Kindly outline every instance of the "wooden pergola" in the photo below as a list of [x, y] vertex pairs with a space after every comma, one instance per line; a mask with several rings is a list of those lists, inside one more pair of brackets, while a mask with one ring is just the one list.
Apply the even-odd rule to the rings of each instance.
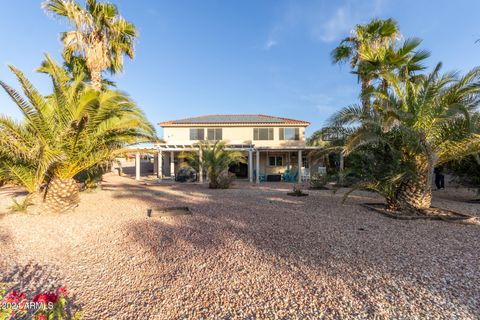
[[[140, 170], [140, 158], [141, 154], [146, 152], [155, 154], [155, 165], [158, 179], [164, 179], [163, 170], [163, 158], [164, 154], [168, 154], [170, 161], [170, 175], [173, 179], [175, 175], [175, 162], [173, 161], [175, 152], [199, 152], [200, 162], [202, 158], [202, 150], [199, 144], [179, 144], [157, 143], [153, 148], [133, 149], [130, 151], [136, 153], [135, 160], [135, 179], [140, 180], [141, 173]], [[255, 168], [257, 173], [255, 176], [255, 182], [260, 184], [260, 176], [259, 172], [260, 164], [260, 154], [263, 152], [298, 152], [298, 168], [302, 168], [302, 155], [303, 151], [318, 150], [322, 147], [306, 146], [299, 147], [295, 146], [271, 147], [256, 147], [252, 144], [234, 144], [226, 146], [225, 150], [242, 151], [248, 153], [248, 178], [250, 182], [254, 183], [254, 170], [253, 157], [255, 151]], [[203, 172], [201, 166], [199, 169], [199, 182], [203, 184]], [[298, 174], [298, 182], [301, 182], [302, 175]]]

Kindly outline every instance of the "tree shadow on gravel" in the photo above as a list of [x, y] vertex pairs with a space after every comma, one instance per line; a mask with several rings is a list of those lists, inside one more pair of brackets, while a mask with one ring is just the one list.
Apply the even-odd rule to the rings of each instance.
[[[114, 185], [110, 184], [102, 186], [102, 190], [113, 192], [113, 197], [117, 199], [132, 199], [152, 206], [165, 207], [173, 203], [184, 204], [192, 203], [192, 198], [188, 195], [188, 191], [176, 192], [168, 192], [165, 187], [137, 185], [133, 184], [123, 183]], [[175, 191], [177, 191], [173, 188], [167, 188]], [[203, 199], [203, 201], [207, 201], [207, 199]]]
[[53, 290], [62, 285], [63, 278], [60, 274], [58, 269], [51, 266], [42, 265], [32, 262], [22, 265], [15, 265], [8, 270], [2, 271], [2, 276], [0, 282], [9, 283], [13, 284], [14, 288], [20, 290], [26, 290], [31, 292], [32, 290], [45, 291]]
[[[41, 292], [55, 292], [56, 289], [66, 286], [68, 291], [68, 284], [65, 283], [65, 279], [59, 269], [51, 265], [44, 265], [30, 261], [27, 263], [22, 265], [16, 264], [8, 269], [1, 270], [0, 275], [0, 283], [5, 283], [9, 290], [16, 290], [20, 292], [25, 292], [27, 296], [32, 297]], [[75, 302], [78, 297], [70, 292], [67, 304], [67, 310], [82, 310], [82, 305]]]
[[[462, 265], [462, 257], [478, 255], [479, 245], [465, 240], [465, 234], [473, 235], [478, 229], [462, 225], [445, 227], [441, 222], [422, 222], [394, 221], [363, 209], [354, 203], [344, 206], [340, 205], [341, 197], [322, 193], [291, 203], [283, 191], [269, 190], [265, 193], [253, 188], [245, 190], [211, 190], [198, 186], [177, 186], [171, 189], [200, 196], [198, 203], [189, 196], [179, 197], [157, 189], [136, 186], [132, 189], [143, 192], [132, 192], [126, 197], [149, 203], [161, 198], [169, 204], [193, 206], [193, 216], [186, 216], [138, 221], [129, 226], [134, 241], [138, 242], [160, 259], [174, 258], [161, 253], [166, 246], [175, 246], [179, 251], [169, 250], [188, 260], [193, 255], [203, 255], [216, 254], [214, 249], [236, 250], [232, 248], [236, 241], [255, 248], [263, 254], [263, 259], [276, 266], [315, 292], [320, 284], [302, 269], [322, 273], [334, 283], [343, 283], [359, 301], [364, 301], [368, 313], [376, 314], [378, 300], [364, 289], [386, 286], [382, 279], [389, 279], [391, 286], [382, 290], [397, 286], [385, 300], [410, 300], [419, 305], [426, 305], [415, 294], [420, 292], [440, 301], [459, 305], [474, 315], [480, 310], [480, 292], [473, 297], [477, 302], [472, 303], [472, 296], [451, 296], [440, 279], [448, 278], [449, 286], [460, 292], [463, 285], [470, 286], [478, 280], [478, 274], [467, 276], [462, 270], [472, 270], [472, 265]], [[128, 189], [132, 185], [124, 185]]]

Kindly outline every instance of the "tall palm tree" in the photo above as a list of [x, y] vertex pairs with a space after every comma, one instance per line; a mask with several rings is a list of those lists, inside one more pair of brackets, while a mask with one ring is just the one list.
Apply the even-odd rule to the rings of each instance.
[[389, 45], [379, 48], [365, 47], [360, 54], [361, 62], [358, 67], [358, 70], [352, 72], [365, 76], [372, 84], [377, 83], [377, 90], [387, 91], [389, 87], [388, 80], [382, 75], [392, 73], [396, 73], [403, 78], [404, 81], [414, 81], [418, 74], [418, 72], [427, 69], [423, 63], [430, 55], [429, 51], [417, 49], [421, 43], [421, 39], [412, 38], [406, 40], [401, 43], [395, 42], [390, 42]]
[[[362, 93], [366, 92], [370, 87], [372, 78], [370, 77], [371, 73], [364, 72], [364, 68], [361, 67], [364, 59], [364, 55], [366, 51], [374, 52], [384, 50], [392, 45], [396, 41], [400, 34], [398, 26], [396, 21], [392, 19], [380, 20], [382, 19], [373, 19], [368, 24], [355, 26], [351, 36], [347, 37], [341, 41], [339, 46], [334, 49], [331, 54], [331, 59], [334, 64], [349, 62], [352, 71], [358, 75], [359, 82], [361, 83]], [[362, 95], [362, 105], [365, 111], [370, 108], [370, 102], [367, 95]]]
[[213, 189], [221, 189], [228, 188], [230, 184], [230, 180], [228, 173], [229, 166], [233, 164], [246, 163], [245, 157], [241, 152], [237, 151], [226, 150], [226, 141], [218, 141], [213, 144], [206, 142], [199, 145], [201, 155], [201, 159], [198, 153], [185, 153], [180, 156], [185, 159], [186, 159], [190, 166], [197, 168], [201, 168], [206, 172], [209, 179], [209, 187]]
[[394, 171], [386, 172], [382, 182], [394, 187], [389, 200], [391, 207], [409, 210], [425, 209], [431, 206], [431, 187], [433, 168], [437, 165], [472, 154], [480, 152], [480, 134], [472, 131], [471, 118], [478, 107], [480, 100], [480, 69], [474, 69], [461, 77], [454, 73], [440, 74], [440, 63], [432, 72], [411, 82], [406, 81], [400, 74], [387, 73], [382, 75], [389, 82], [391, 89], [387, 92], [378, 89], [369, 94], [374, 98], [374, 110], [368, 113], [358, 106], [345, 108], [334, 115], [331, 121], [332, 125], [354, 127], [353, 133], [348, 136], [343, 153], [348, 154], [365, 146], [384, 146], [398, 159], [400, 164]]
[[78, 3], [73, 0], [46, 0], [43, 5], [46, 11], [68, 19], [73, 26], [74, 30], [62, 33], [61, 38], [64, 44], [63, 57], [68, 64], [76, 59], [84, 62], [90, 74], [92, 87], [97, 91], [101, 90], [102, 86], [102, 72], [107, 69], [113, 74], [123, 71], [123, 56], [126, 55], [132, 59], [134, 58], [134, 42], [138, 35], [135, 26], [120, 16], [117, 7], [110, 3], [102, 3], [95, 0], [86, 0], [86, 7], [82, 8]]
[[56, 211], [61, 211], [75, 206], [78, 201], [78, 188], [74, 178], [77, 174], [109, 159], [126, 145], [154, 139], [154, 127], [148, 122], [140, 109], [124, 94], [118, 91], [107, 90], [99, 92], [84, 84], [83, 79], [79, 76], [71, 82], [65, 70], [47, 56], [51, 70], [50, 75], [54, 90], [52, 94], [46, 97], [40, 94], [19, 69], [10, 66], [22, 88], [25, 98], [19, 93], [1, 80], [1, 85], [23, 113], [24, 119], [18, 123], [6, 116], [0, 116], [0, 157], [7, 159], [0, 164], [2, 174], [21, 183], [32, 193], [39, 192], [44, 184], [48, 182], [45, 198], [47, 205]]

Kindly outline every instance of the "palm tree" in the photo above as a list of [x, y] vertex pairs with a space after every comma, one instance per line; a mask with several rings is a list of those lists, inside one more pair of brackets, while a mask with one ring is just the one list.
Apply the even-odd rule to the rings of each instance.
[[[334, 49], [331, 54], [331, 59], [334, 64], [349, 62], [353, 72], [356, 73], [361, 84], [362, 94], [370, 88], [372, 79], [371, 74], [367, 72], [361, 67], [366, 51], [369, 51], [370, 53], [385, 50], [390, 47], [396, 41], [400, 34], [397, 22], [392, 19], [380, 20], [382, 19], [373, 19], [368, 24], [355, 26], [351, 36], [346, 38], [341, 41], [339, 46]], [[362, 105], [365, 111], [370, 108], [370, 102], [367, 95], [362, 95]]]
[[198, 153], [185, 153], [180, 156], [187, 161], [189, 165], [195, 168], [201, 168], [206, 172], [209, 179], [209, 188], [216, 189], [224, 189], [229, 187], [231, 181], [228, 172], [229, 166], [233, 164], [246, 163], [245, 157], [241, 152], [237, 151], [226, 150], [226, 141], [216, 141], [213, 145], [207, 142], [199, 144], [200, 152], [202, 156], [200, 157]]
[[345, 108], [334, 115], [331, 121], [332, 125], [354, 127], [352, 134], [348, 136], [344, 149], [346, 155], [366, 146], [381, 146], [391, 151], [400, 164], [391, 170], [387, 170], [383, 179], [376, 182], [378, 187], [393, 186], [390, 192], [391, 198], [387, 199], [391, 208], [410, 210], [420, 210], [431, 206], [431, 188], [433, 168], [437, 165], [480, 152], [480, 134], [472, 131], [471, 118], [479, 104], [480, 82], [480, 69], [474, 69], [461, 77], [454, 73], [440, 74], [441, 63], [430, 74], [417, 78], [413, 81], [405, 81], [401, 74], [386, 73], [382, 75], [389, 83], [391, 88], [387, 93], [383, 90], [376, 90], [369, 94], [374, 100], [374, 110], [366, 114], [362, 107], [356, 106]]
[[75, 62], [80, 68], [83, 62], [90, 73], [92, 87], [98, 92], [102, 87], [102, 72], [107, 69], [113, 74], [123, 71], [123, 56], [126, 55], [132, 59], [134, 58], [134, 42], [138, 35], [135, 26], [120, 16], [117, 7], [110, 3], [102, 3], [95, 0], [87, 0], [85, 10], [73, 0], [46, 0], [43, 5], [46, 11], [68, 19], [73, 26], [74, 30], [62, 33], [61, 38], [64, 44], [63, 57], [67, 63]]
[[429, 52], [425, 50], [418, 50], [418, 46], [421, 44], [421, 40], [416, 38], [404, 40], [401, 44], [396, 42], [390, 42], [389, 45], [379, 48], [365, 47], [360, 54], [361, 62], [358, 67], [358, 70], [353, 72], [365, 76], [372, 84], [377, 83], [376, 90], [388, 91], [389, 86], [388, 80], [382, 75], [390, 73], [396, 73], [403, 78], [404, 81], [413, 81], [416, 77], [418, 72], [425, 70], [424, 60], [430, 56]]
[[51, 71], [50, 75], [54, 90], [52, 94], [46, 97], [41, 95], [19, 69], [10, 66], [22, 88], [25, 98], [1, 80], [0, 84], [20, 109], [24, 117], [23, 121], [18, 123], [6, 116], [0, 116], [0, 156], [7, 160], [1, 162], [0, 167], [3, 176], [13, 179], [25, 186], [30, 193], [39, 193], [44, 184], [48, 182], [45, 198], [47, 205], [54, 210], [61, 211], [75, 206], [78, 201], [78, 188], [74, 178], [79, 173], [110, 159], [126, 145], [154, 139], [154, 128], [146, 119], [143, 113], [125, 94], [118, 91], [107, 90], [99, 92], [85, 85], [80, 75], [71, 82], [66, 71], [47, 56]]

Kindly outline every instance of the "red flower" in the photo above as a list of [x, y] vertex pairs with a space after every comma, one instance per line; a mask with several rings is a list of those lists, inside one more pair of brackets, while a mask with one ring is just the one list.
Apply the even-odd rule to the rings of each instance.
[[66, 287], [60, 287], [62, 288], [58, 288], [56, 292], [57, 294], [57, 295], [61, 296], [66, 297], [68, 296], [68, 292]]
[[14, 291], [9, 292], [7, 296], [7, 302], [15, 302], [17, 295], [18, 297], [18, 292], [16, 290], [12, 290]]
[[58, 300], [58, 295], [52, 292], [48, 292], [50, 293], [47, 293], [48, 299], [49, 302], [56, 303]]
[[48, 297], [46, 293], [40, 293], [33, 298], [33, 302], [47, 304], [49, 300], [48, 301]]
[[47, 319], [46, 315], [42, 314], [38, 314], [35, 316], [35, 320], [47, 320]]
[[33, 302], [42, 303], [42, 304], [47, 305], [49, 302], [56, 303], [58, 299], [58, 297], [55, 293], [51, 292], [47, 293], [42, 293], [37, 295], [33, 298]]
[[10, 292], [9, 292], [6, 298], [7, 300], [7, 302], [16, 303], [18, 303], [25, 299], [26, 299], [25, 293], [23, 293], [23, 292], [19, 294], [18, 291], [14, 290]]

